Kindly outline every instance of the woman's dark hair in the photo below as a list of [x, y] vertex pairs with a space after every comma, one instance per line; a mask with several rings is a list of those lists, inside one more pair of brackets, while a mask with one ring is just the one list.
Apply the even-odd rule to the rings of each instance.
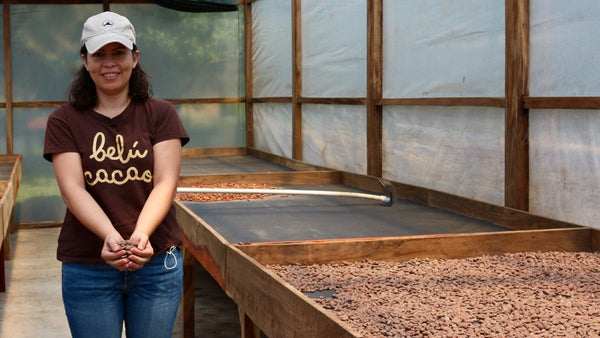
[[[76, 74], [69, 90], [69, 101], [75, 108], [79, 110], [91, 108], [97, 105], [97, 100], [96, 87], [85, 66], [82, 66]], [[129, 83], [129, 94], [132, 100], [139, 100], [143, 101], [152, 96], [152, 89], [147, 75], [138, 63], [132, 71], [131, 77]], [[87, 57], [88, 51], [84, 44], [79, 53]], [[134, 44], [132, 54], [138, 49]]]

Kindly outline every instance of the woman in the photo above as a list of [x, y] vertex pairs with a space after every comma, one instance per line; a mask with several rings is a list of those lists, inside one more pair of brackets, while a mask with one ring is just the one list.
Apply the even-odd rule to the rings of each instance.
[[52, 162], [60, 191], [67, 208], [58, 243], [57, 257], [62, 263], [63, 302], [73, 337], [120, 337], [124, 322], [128, 337], [171, 337], [182, 289], [181, 238], [172, 203], [179, 176], [182, 146], [190, 140], [173, 106], [166, 101], [151, 98], [151, 90], [146, 75], [140, 67], [134, 27], [127, 18], [112, 12], [104, 12], [89, 18], [84, 24], [81, 41], [81, 57], [83, 64], [70, 89], [70, 103], [57, 108], [48, 118], [43, 157]]

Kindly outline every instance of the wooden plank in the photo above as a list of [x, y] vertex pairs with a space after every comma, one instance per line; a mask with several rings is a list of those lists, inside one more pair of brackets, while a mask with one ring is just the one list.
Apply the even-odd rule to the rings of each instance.
[[597, 234], [598, 230], [586, 228], [566, 229], [532, 230], [468, 234], [425, 235], [378, 238], [348, 239], [290, 242], [242, 244], [235, 246], [263, 265], [276, 264], [321, 264], [357, 261], [366, 259], [401, 262], [416, 258], [447, 259], [455, 259], [488, 255], [500, 255], [506, 253], [534, 251], [593, 251], [592, 240], [592, 233]]
[[[239, 103], [243, 103], [247, 100], [242, 97], [230, 97], [228, 98], [192, 98], [170, 99], [164, 99], [175, 105], [184, 104], [224, 104]], [[69, 102], [67, 101], [36, 101], [34, 102], [13, 102], [13, 107], [26, 108], [52, 107], [56, 107]]]
[[322, 104], [343, 105], [364, 105], [368, 102], [366, 98], [330, 98], [308, 97], [298, 97], [297, 102], [301, 103], [316, 104]]
[[248, 148], [247, 150], [248, 154], [254, 157], [287, 167], [299, 171], [336, 171], [330, 168], [315, 165], [304, 162], [294, 159], [292, 159], [269, 153], [253, 148]]
[[178, 223], [182, 233], [185, 246], [189, 253], [193, 254], [196, 258], [223, 289], [226, 290], [225, 280], [224, 276], [225, 272], [225, 263], [226, 255], [224, 247], [228, 242], [203, 220], [192, 212], [179, 201], [174, 201]]
[[252, 7], [251, 3], [244, 3], [244, 44], [245, 48], [244, 52], [245, 78], [246, 103], [245, 107], [246, 117], [246, 147], [254, 147], [254, 126], [253, 105], [252, 100], [248, 99], [253, 97], [253, 62], [252, 58], [253, 52], [252, 35]]
[[523, 97], [523, 107], [526, 109], [600, 109], [600, 97]]
[[367, 141], [367, 174], [373, 176], [382, 177], [382, 163], [383, 159], [382, 150], [382, 106], [376, 103], [382, 98], [383, 47], [383, 0], [367, 1], [367, 98], [366, 102], [367, 106], [367, 129], [366, 133]]
[[254, 97], [256, 98], [251, 98], [249, 101], [253, 103], [292, 103], [292, 98], [290, 97], [262, 97], [258, 98]]
[[378, 104], [383, 105], [421, 106], [473, 106], [496, 107], [505, 107], [505, 98], [477, 97], [462, 97], [458, 98], [448, 97], [439, 97], [435, 98], [431, 97], [429, 98], [388, 98], [379, 100]]
[[225, 174], [185, 175], [180, 176], [178, 186], [183, 187], [189, 187], [197, 184], [206, 185], [222, 183], [247, 183], [277, 185], [296, 185], [319, 184], [335, 184], [341, 182], [341, 173], [334, 171], [311, 171], [309, 172], [283, 172], [261, 173]]
[[6, 282], [5, 263], [5, 258], [4, 253], [5, 251], [3, 246], [0, 250], [0, 292], [6, 292]]
[[288, 284], [271, 271], [263, 267], [250, 257], [233, 246], [228, 246], [227, 251], [227, 268], [226, 277], [228, 294], [238, 305], [268, 337], [356, 337], [360, 335], [299, 291]]
[[[535, 215], [521, 210], [509, 208], [464, 197], [430, 189], [391, 181], [396, 191], [397, 198], [409, 200], [416, 203], [433, 207], [476, 219], [484, 220], [498, 225], [517, 230], [563, 228], [581, 227], [580, 225]], [[342, 183], [349, 186], [371, 191], [382, 192], [382, 188], [376, 178], [348, 172], [342, 172]]]
[[246, 155], [247, 151], [245, 147], [224, 147], [220, 148], [182, 148], [182, 157], [196, 157], [219, 156], [229, 156]]
[[292, 158], [298, 160], [303, 160], [302, 120], [302, 106], [299, 99], [302, 95], [302, 44], [301, 5], [301, 0], [292, 0], [292, 70], [292, 154]]
[[246, 338], [261, 338], [261, 332], [260, 330], [242, 309], [238, 307], [238, 310], [241, 327], [241, 337]]
[[14, 135], [13, 124], [13, 94], [12, 71], [11, 39], [10, 20], [10, 7], [7, 2], [3, 2], [3, 11], [4, 53], [4, 70], [5, 92], [5, 109], [6, 131], [6, 154], [13, 154]]
[[183, 254], [183, 283], [182, 306], [183, 334], [183, 338], [191, 338], [195, 337], [195, 295], [194, 290], [195, 286], [194, 277], [194, 266], [196, 261], [194, 256], [188, 249], [184, 247]]
[[[0, 155], [0, 163], [6, 164], [7, 163], [14, 163], [16, 167], [19, 164], [16, 162], [19, 162], [22, 155], [18, 154], [15, 154], [11, 155]], [[12, 169], [15, 170], [15, 168]]]
[[505, 4], [506, 24], [506, 79], [505, 140], [505, 205], [512, 208], [529, 211], [529, 124], [528, 109], [523, 108], [522, 101], [528, 94], [529, 50], [529, 0], [506, 0]]
[[165, 99], [173, 104], [218, 104], [237, 103], [241, 103], [245, 102], [245, 98], [241, 97], [230, 97], [228, 98], [204, 98], [170, 99]]
[[427, 205], [449, 211], [469, 217], [484, 220], [513, 229], [519, 230], [536, 229], [561, 228], [581, 227], [580, 225], [539, 216], [521, 210], [503, 207], [496, 205], [436, 191], [429, 191], [427, 195]]

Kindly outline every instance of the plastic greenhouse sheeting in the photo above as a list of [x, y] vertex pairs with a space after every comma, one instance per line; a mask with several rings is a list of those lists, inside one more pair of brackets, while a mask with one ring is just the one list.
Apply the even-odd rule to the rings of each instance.
[[164, 7], [179, 11], [188, 12], [215, 12], [236, 11], [238, 6], [237, 5], [237, 1], [233, 0], [214, 0], [210, 1], [202, 0], [151, 0], [155, 3]]
[[598, 132], [600, 128], [600, 116], [596, 110], [540, 110], [536, 109], [530, 111], [530, 209], [532, 213], [545, 215], [549, 217], [595, 227], [599, 227], [600, 211], [597, 204], [600, 199], [600, 136]]
[[254, 123], [254, 139], [255, 147], [277, 155], [292, 158], [292, 104], [266, 103], [256, 103], [253, 105]]
[[499, 108], [473, 107], [453, 107], [389, 106], [383, 108], [383, 176], [388, 179], [442, 191], [499, 205], [504, 205], [504, 111]]
[[383, 98], [454, 97], [504, 97], [505, 57], [505, 27], [504, 0], [444, 0], [406, 1], [386, 0], [383, 6]]
[[366, 1], [330, 0], [303, 0], [302, 5], [302, 95], [309, 97], [366, 97], [366, 64], [367, 58], [366, 29], [367, 25], [366, 18]]
[[291, 12], [291, 1], [269, 0], [261, 0], [252, 5], [252, 26], [253, 48], [252, 52], [253, 68], [253, 97], [283, 97], [292, 95], [292, 51]]
[[600, 96], [600, 69], [598, 65], [598, 56], [600, 52], [600, 36], [598, 32], [600, 25], [600, 3], [595, 0], [579, 0], [575, 2], [558, 0], [532, 0], [530, 7], [530, 80], [529, 96]]
[[366, 108], [362, 106], [328, 105], [313, 104], [303, 104], [302, 121], [303, 161], [313, 164], [366, 175]]

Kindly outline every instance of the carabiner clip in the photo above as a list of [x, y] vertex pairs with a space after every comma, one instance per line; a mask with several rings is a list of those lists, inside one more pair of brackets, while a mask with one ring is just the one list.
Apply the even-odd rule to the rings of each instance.
[[[177, 258], [173, 252], [175, 249], [176, 251], [176, 246], [171, 246], [166, 252], [165, 258], [164, 261], [164, 267], [168, 270], [174, 269], [177, 265], [178, 263]], [[172, 266], [168, 266], [167, 260], [169, 256], [172, 256], [174, 261], [174, 265]]]

